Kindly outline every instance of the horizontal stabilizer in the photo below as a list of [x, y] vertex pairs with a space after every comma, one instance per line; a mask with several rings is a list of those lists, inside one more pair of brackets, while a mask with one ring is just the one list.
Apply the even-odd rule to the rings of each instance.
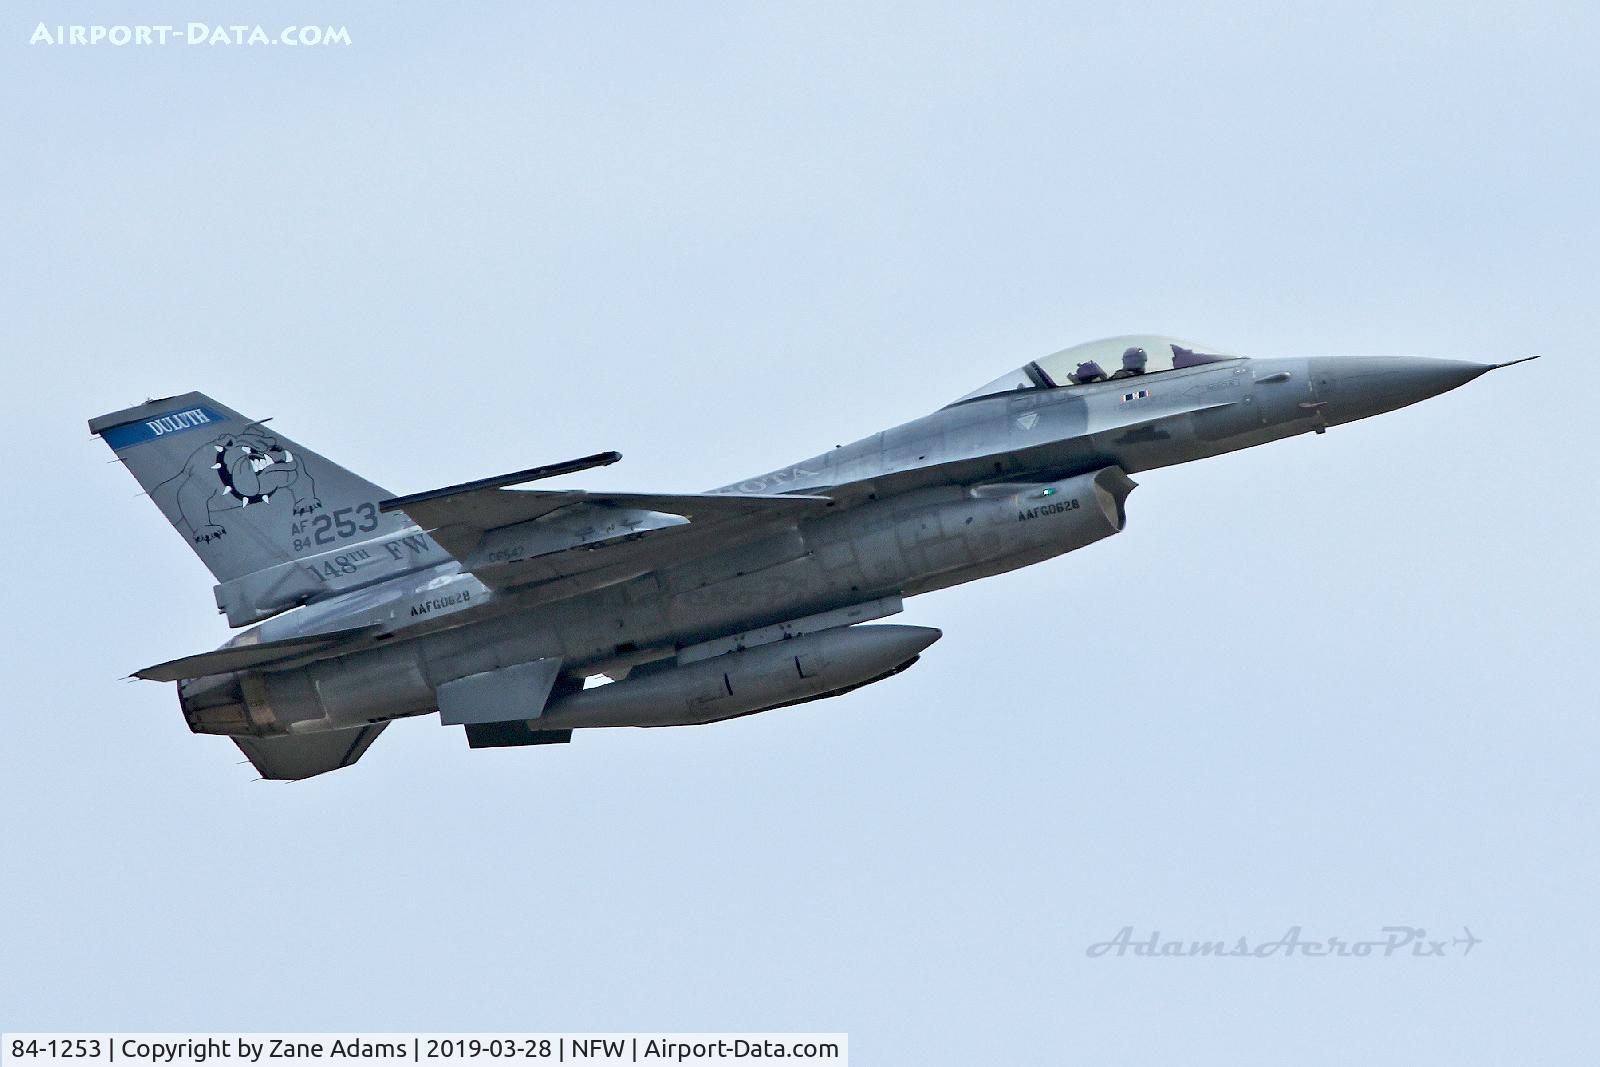
[[266, 780], [299, 780], [352, 765], [361, 757], [387, 724], [378, 723], [319, 733], [264, 737], [235, 737], [234, 742]]
[[151, 681], [168, 682], [247, 670], [267, 669], [292, 662], [321, 658], [342, 652], [382, 631], [383, 627], [374, 625], [347, 629], [328, 633], [287, 638], [275, 641], [234, 645], [165, 662], [134, 672], [133, 677]]

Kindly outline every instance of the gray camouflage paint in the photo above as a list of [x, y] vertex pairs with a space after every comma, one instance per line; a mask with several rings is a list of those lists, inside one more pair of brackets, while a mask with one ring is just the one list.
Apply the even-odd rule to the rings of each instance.
[[[945, 588], [1073, 551], [1120, 531], [1132, 473], [1213, 456], [1385, 412], [1455, 387], [1493, 368], [1471, 363], [1406, 358], [1234, 359], [1102, 382], [1015, 391], [970, 399], [814, 457], [715, 490], [719, 495], [801, 493], [834, 497], [837, 507], [789, 528], [559, 601], [490, 588], [412, 526], [322, 554], [332, 558], [362, 552], [358, 589], [332, 595], [267, 620], [229, 644], [248, 644], [365, 626], [382, 627], [381, 638], [343, 656], [180, 682], [185, 711], [196, 731], [263, 736], [358, 728], [435, 711], [439, 686], [537, 661], [559, 662], [561, 676], [543, 716], [563, 728], [691, 723], [763, 710], [746, 689], [726, 716], [707, 711], [664, 714], [656, 697], [689, 675], [687, 647], [797, 619]], [[803, 689], [811, 700], [891, 674], [938, 634], [875, 641], [894, 661], [834, 655], [831, 675]], [[217, 598], [232, 620], [249, 619], [266, 597], [301, 590], [293, 574], [323, 558], [315, 555], [220, 584]], [[585, 717], [578, 678], [631, 671], [601, 714]], [[309, 769], [313, 774], [352, 762], [374, 735], [367, 729], [347, 760]], [[504, 718], [540, 720], [537, 706], [508, 709]], [[908, 628], [862, 627], [834, 640], [869, 642], [867, 631]], [[710, 662], [738, 664], [739, 651]]]

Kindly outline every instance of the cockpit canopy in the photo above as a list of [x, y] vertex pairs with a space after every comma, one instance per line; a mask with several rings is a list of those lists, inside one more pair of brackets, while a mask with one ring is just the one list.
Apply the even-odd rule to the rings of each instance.
[[1240, 358], [1204, 345], [1156, 335], [1129, 335], [1080, 344], [1029, 363], [961, 397], [959, 402], [1002, 393], [1039, 388], [1053, 388], [1141, 376]]

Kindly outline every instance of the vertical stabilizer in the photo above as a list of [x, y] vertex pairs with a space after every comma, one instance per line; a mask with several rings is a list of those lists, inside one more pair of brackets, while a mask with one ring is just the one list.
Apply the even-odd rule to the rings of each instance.
[[269, 428], [264, 422], [252, 421], [201, 393], [188, 393], [91, 419], [89, 429], [108, 444], [220, 584], [390, 535], [408, 524], [403, 516], [380, 513], [377, 504], [391, 494]]

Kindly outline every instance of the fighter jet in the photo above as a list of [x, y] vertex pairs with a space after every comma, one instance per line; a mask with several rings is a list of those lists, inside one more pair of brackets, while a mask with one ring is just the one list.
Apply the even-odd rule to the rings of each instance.
[[1087, 343], [1030, 362], [922, 417], [753, 478], [695, 495], [520, 488], [537, 480], [617, 462], [615, 451], [398, 497], [199, 392], [149, 402], [89, 421], [215, 577], [216, 607], [240, 633], [220, 648], [141, 669], [135, 677], [177, 684], [180, 708], [192, 732], [230, 737], [265, 779], [298, 780], [354, 764], [392, 720], [426, 715], [463, 730], [471, 748], [562, 745], [580, 729], [701, 725], [842, 694], [902, 672], [942, 635], [936, 628], [879, 623], [900, 611], [905, 598], [1017, 569], [1086, 547], [1123, 530], [1133, 474], [1313, 432], [1415, 404], [1503, 366], [1413, 357], [1252, 359], [1164, 336], [1128, 336]]

